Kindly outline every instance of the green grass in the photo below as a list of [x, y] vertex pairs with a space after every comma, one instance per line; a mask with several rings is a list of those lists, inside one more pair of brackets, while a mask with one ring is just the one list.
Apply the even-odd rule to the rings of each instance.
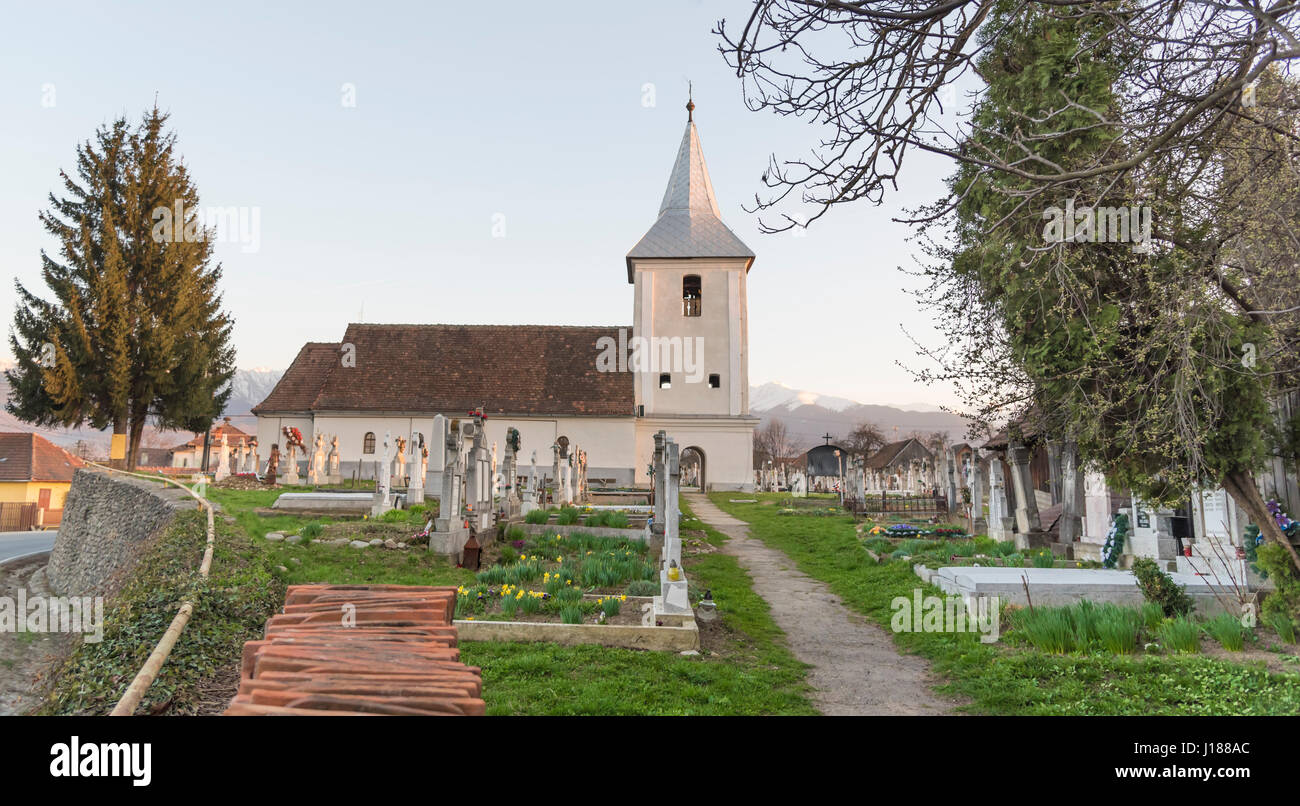
[[1169, 652], [1185, 654], [1192, 654], [1200, 651], [1200, 626], [1190, 616], [1178, 616], [1167, 620], [1159, 627], [1158, 634], [1161, 645]]
[[[993, 714], [1091, 715], [1095, 714], [1248, 715], [1294, 714], [1300, 710], [1300, 674], [1271, 674], [1259, 664], [1232, 663], [1197, 655], [1136, 654], [1119, 656], [1101, 648], [1061, 655], [1004, 644], [981, 644], [974, 633], [895, 633], [896, 646], [930, 660], [934, 671], [948, 680], [937, 688], [942, 693], [967, 700], [966, 711]], [[711, 493], [713, 504], [751, 524], [751, 535], [786, 553], [801, 571], [825, 582], [846, 605], [888, 629], [894, 596], [910, 596], [916, 587], [938, 595], [938, 590], [921, 585], [907, 563], [874, 563], [862, 548], [850, 517], [805, 517], [775, 514], [776, 506], [763, 504], [781, 494], [759, 494], [759, 504], [730, 504], [731, 493]]]
[[[693, 589], [711, 591], [721, 617], [722, 628], [714, 651], [696, 656], [591, 646], [568, 647], [547, 643], [462, 642], [463, 661], [483, 668], [484, 693], [489, 715], [808, 715], [817, 713], [807, 696], [806, 667], [791, 654], [766, 602], [753, 591], [751, 578], [733, 557], [718, 552], [685, 558], [684, 565]], [[728, 538], [689, 517], [689, 509], [683, 505], [682, 531], [705, 530], [708, 541], [719, 546]]]
[[1227, 650], [1237, 652], [1243, 651], [1245, 642], [1246, 631], [1238, 618], [1229, 613], [1222, 613], [1204, 624], [1204, 629], [1209, 634]]
[[[718, 606], [722, 626], [712, 644], [716, 650], [696, 656], [591, 646], [564, 647], [545, 643], [461, 642], [462, 661], [482, 668], [488, 714], [730, 715], [815, 714], [806, 682], [806, 668], [791, 653], [764, 600], [753, 591], [751, 579], [731, 556], [713, 553], [686, 559], [685, 566], [694, 591], [710, 590]], [[355, 550], [347, 546], [266, 544], [261, 538], [270, 530], [298, 531], [308, 520], [291, 516], [260, 517], [252, 510], [269, 507], [278, 493], [271, 491], [208, 490], [248, 536], [264, 567], [284, 566], [288, 572], [275, 571], [274, 585], [311, 581], [340, 583], [457, 584], [475, 590], [474, 575], [420, 551]], [[560, 542], [565, 554], [593, 549], [582, 536], [569, 536]], [[616, 539], [599, 539], [599, 547], [616, 550], [623, 545]], [[709, 529], [708, 540], [718, 544], [727, 537]], [[534, 606], [526, 597], [517, 604], [522, 613]], [[698, 521], [685, 520], [683, 529], [703, 529]], [[276, 607], [283, 602], [283, 588], [275, 588]]]

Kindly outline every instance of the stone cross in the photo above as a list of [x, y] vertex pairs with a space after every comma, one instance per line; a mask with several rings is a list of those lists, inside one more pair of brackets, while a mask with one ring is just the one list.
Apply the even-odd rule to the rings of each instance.
[[557, 443], [552, 444], [553, 458], [552, 483], [554, 486], [553, 500], [556, 505], [560, 504], [560, 445]]

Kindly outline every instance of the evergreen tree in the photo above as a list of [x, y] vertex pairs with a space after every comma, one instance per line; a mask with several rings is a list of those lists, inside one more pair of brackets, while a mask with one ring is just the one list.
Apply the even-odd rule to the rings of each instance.
[[143, 428], [151, 418], [161, 427], [204, 431], [225, 407], [235, 354], [228, 343], [233, 321], [221, 310], [220, 265], [211, 263], [212, 245], [199, 214], [197, 190], [175, 151], [175, 135], [165, 129], [167, 116], [154, 107], [133, 130], [124, 118], [102, 128], [77, 150], [76, 179], [61, 171], [65, 196], [50, 195], [50, 206], [39, 219], [60, 245], [58, 259], [41, 250], [42, 276], [53, 299], [43, 299], [16, 282], [19, 299], [10, 340], [17, 364], [5, 374], [13, 390], [7, 409], [21, 420], [42, 425], [109, 427], [128, 440], [127, 467], [136, 465]]

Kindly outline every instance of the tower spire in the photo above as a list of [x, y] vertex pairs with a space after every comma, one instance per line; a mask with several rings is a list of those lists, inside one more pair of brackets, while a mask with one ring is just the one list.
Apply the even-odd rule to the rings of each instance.
[[692, 82], [688, 82], [688, 102], [686, 106], [688, 113], [688, 123], [693, 122], [693, 112], [695, 108], [693, 101], [693, 89]]

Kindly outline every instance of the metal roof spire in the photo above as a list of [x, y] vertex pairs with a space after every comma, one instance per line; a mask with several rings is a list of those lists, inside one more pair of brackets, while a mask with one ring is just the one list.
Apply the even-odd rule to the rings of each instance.
[[631, 279], [631, 260], [636, 258], [753, 257], [753, 253], [722, 221], [705, 161], [698, 132], [693, 120], [694, 102], [688, 95], [688, 119], [659, 210], [658, 220], [628, 254], [629, 274]]

